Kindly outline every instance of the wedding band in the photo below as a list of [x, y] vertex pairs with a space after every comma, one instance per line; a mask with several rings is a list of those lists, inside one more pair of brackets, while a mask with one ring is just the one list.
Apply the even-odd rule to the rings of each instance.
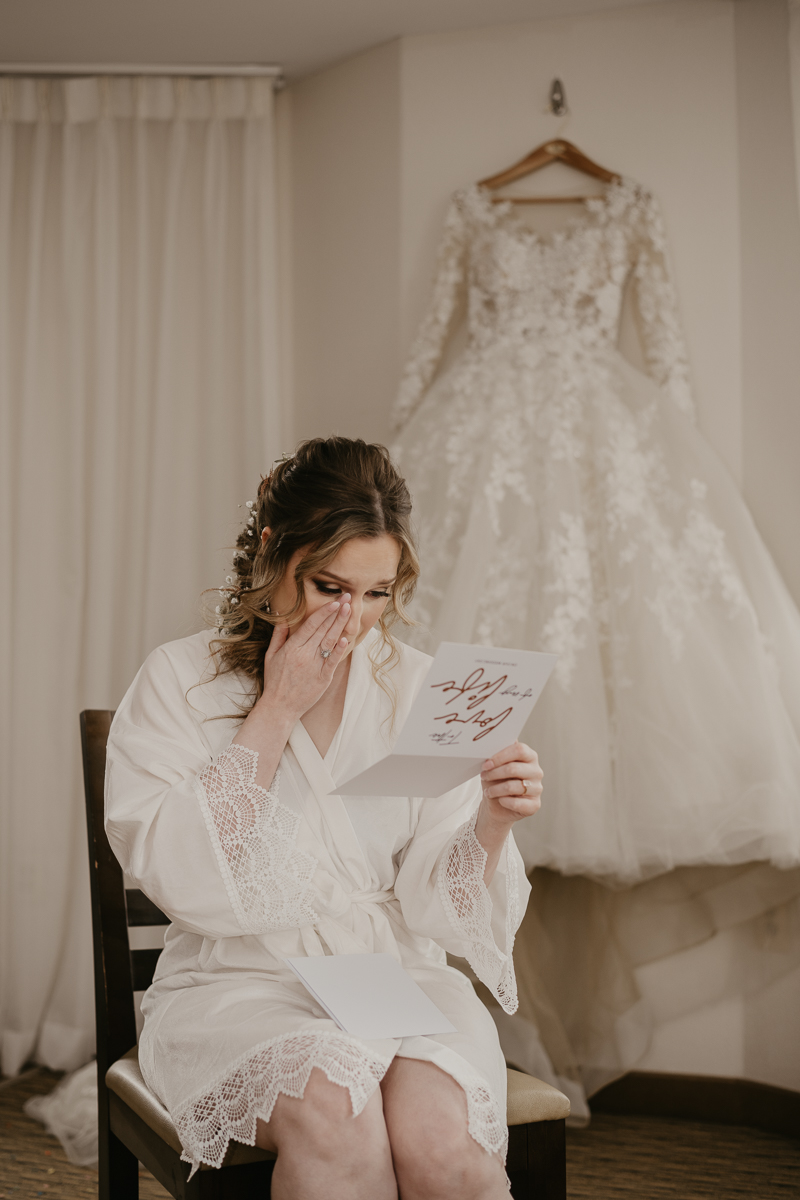
[[528, 795], [528, 786], [530, 781], [526, 778], [523, 782], [523, 795]]
[[326, 659], [331, 656], [332, 650], [327, 650], [321, 647], [321, 654], [324, 659]]

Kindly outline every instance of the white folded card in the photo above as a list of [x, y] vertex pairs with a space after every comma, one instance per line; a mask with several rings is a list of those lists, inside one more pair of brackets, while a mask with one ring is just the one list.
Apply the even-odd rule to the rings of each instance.
[[405, 796], [436, 797], [479, 774], [483, 761], [517, 740], [558, 659], [555, 654], [444, 642], [439, 648], [400, 733], [392, 754], [340, 785], [329, 794], [357, 796]]
[[456, 1031], [451, 1023], [394, 957], [385, 953], [370, 954], [349, 954], [287, 958], [286, 962], [307, 989], [342, 1030], [367, 1040], [427, 1035]]

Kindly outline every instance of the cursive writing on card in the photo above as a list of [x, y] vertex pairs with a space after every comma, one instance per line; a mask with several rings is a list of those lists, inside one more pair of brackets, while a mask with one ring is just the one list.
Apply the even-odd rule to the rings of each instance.
[[484, 761], [517, 740], [555, 664], [556, 655], [506, 648], [442, 642], [411, 706], [391, 753], [339, 786], [333, 794], [378, 797], [416, 796], [436, 797], [479, 774]]
[[459, 744], [460, 738], [460, 731], [455, 731], [445, 730], [435, 732], [430, 734], [430, 740], [436, 744], [442, 746]]
[[[434, 721], [442, 721], [449, 725], [457, 724], [477, 727], [478, 732], [473, 733], [472, 741], [478, 741], [497, 728], [514, 712], [513, 705], [491, 715], [482, 705], [495, 694], [521, 696], [513, 684], [504, 691], [499, 691], [508, 680], [506, 673], [495, 679], [486, 678], [483, 668], [479, 667], [472, 671], [460, 685], [453, 679], [430, 685], [432, 689], [439, 690], [446, 699], [446, 706], [450, 711], [434, 716]], [[440, 737], [435, 734], [431, 737], [441, 745]]]

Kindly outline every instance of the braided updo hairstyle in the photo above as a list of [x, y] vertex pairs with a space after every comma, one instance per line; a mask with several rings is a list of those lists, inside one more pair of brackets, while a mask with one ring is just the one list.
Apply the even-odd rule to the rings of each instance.
[[[390, 598], [378, 623], [382, 637], [373, 654], [373, 672], [378, 683], [393, 697], [386, 673], [400, 656], [388, 629], [398, 619], [409, 625], [413, 623], [406, 613], [420, 571], [411, 521], [411, 502], [408, 489], [383, 446], [337, 436], [302, 441], [293, 455], [280, 460], [261, 481], [256, 501], [248, 504], [248, 522], [237, 539], [232, 571], [213, 620], [221, 635], [211, 643], [219, 673], [238, 672], [253, 680], [253, 703], [262, 695], [264, 658], [275, 623], [296, 625], [304, 619], [305, 599], [304, 580], [324, 569], [350, 539], [391, 535], [400, 547], [400, 559]], [[292, 608], [278, 615], [270, 611], [270, 600], [283, 579], [292, 556], [301, 548], [305, 553], [293, 572], [297, 598]], [[271, 531], [263, 546], [261, 536], [265, 527]]]

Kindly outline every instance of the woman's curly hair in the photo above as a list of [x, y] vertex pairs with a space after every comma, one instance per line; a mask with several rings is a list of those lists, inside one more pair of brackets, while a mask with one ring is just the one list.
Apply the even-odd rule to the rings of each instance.
[[[261, 481], [256, 501], [248, 504], [248, 521], [237, 540], [231, 575], [213, 619], [220, 635], [211, 642], [218, 673], [236, 672], [246, 676], [253, 682], [253, 704], [263, 693], [264, 658], [275, 623], [299, 624], [305, 617], [305, 580], [325, 568], [347, 542], [354, 538], [393, 536], [400, 549], [400, 559], [390, 598], [378, 623], [382, 636], [372, 658], [374, 677], [394, 702], [394, 690], [386, 675], [400, 655], [389, 631], [396, 619], [413, 624], [406, 611], [419, 576], [419, 563], [411, 521], [411, 501], [407, 486], [382, 445], [335, 436], [302, 441], [292, 456], [283, 457]], [[285, 575], [290, 561], [297, 550], [305, 552], [294, 571], [296, 594], [294, 607], [278, 616], [270, 611], [270, 601]], [[271, 531], [263, 546], [261, 534], [266, 527]]]

